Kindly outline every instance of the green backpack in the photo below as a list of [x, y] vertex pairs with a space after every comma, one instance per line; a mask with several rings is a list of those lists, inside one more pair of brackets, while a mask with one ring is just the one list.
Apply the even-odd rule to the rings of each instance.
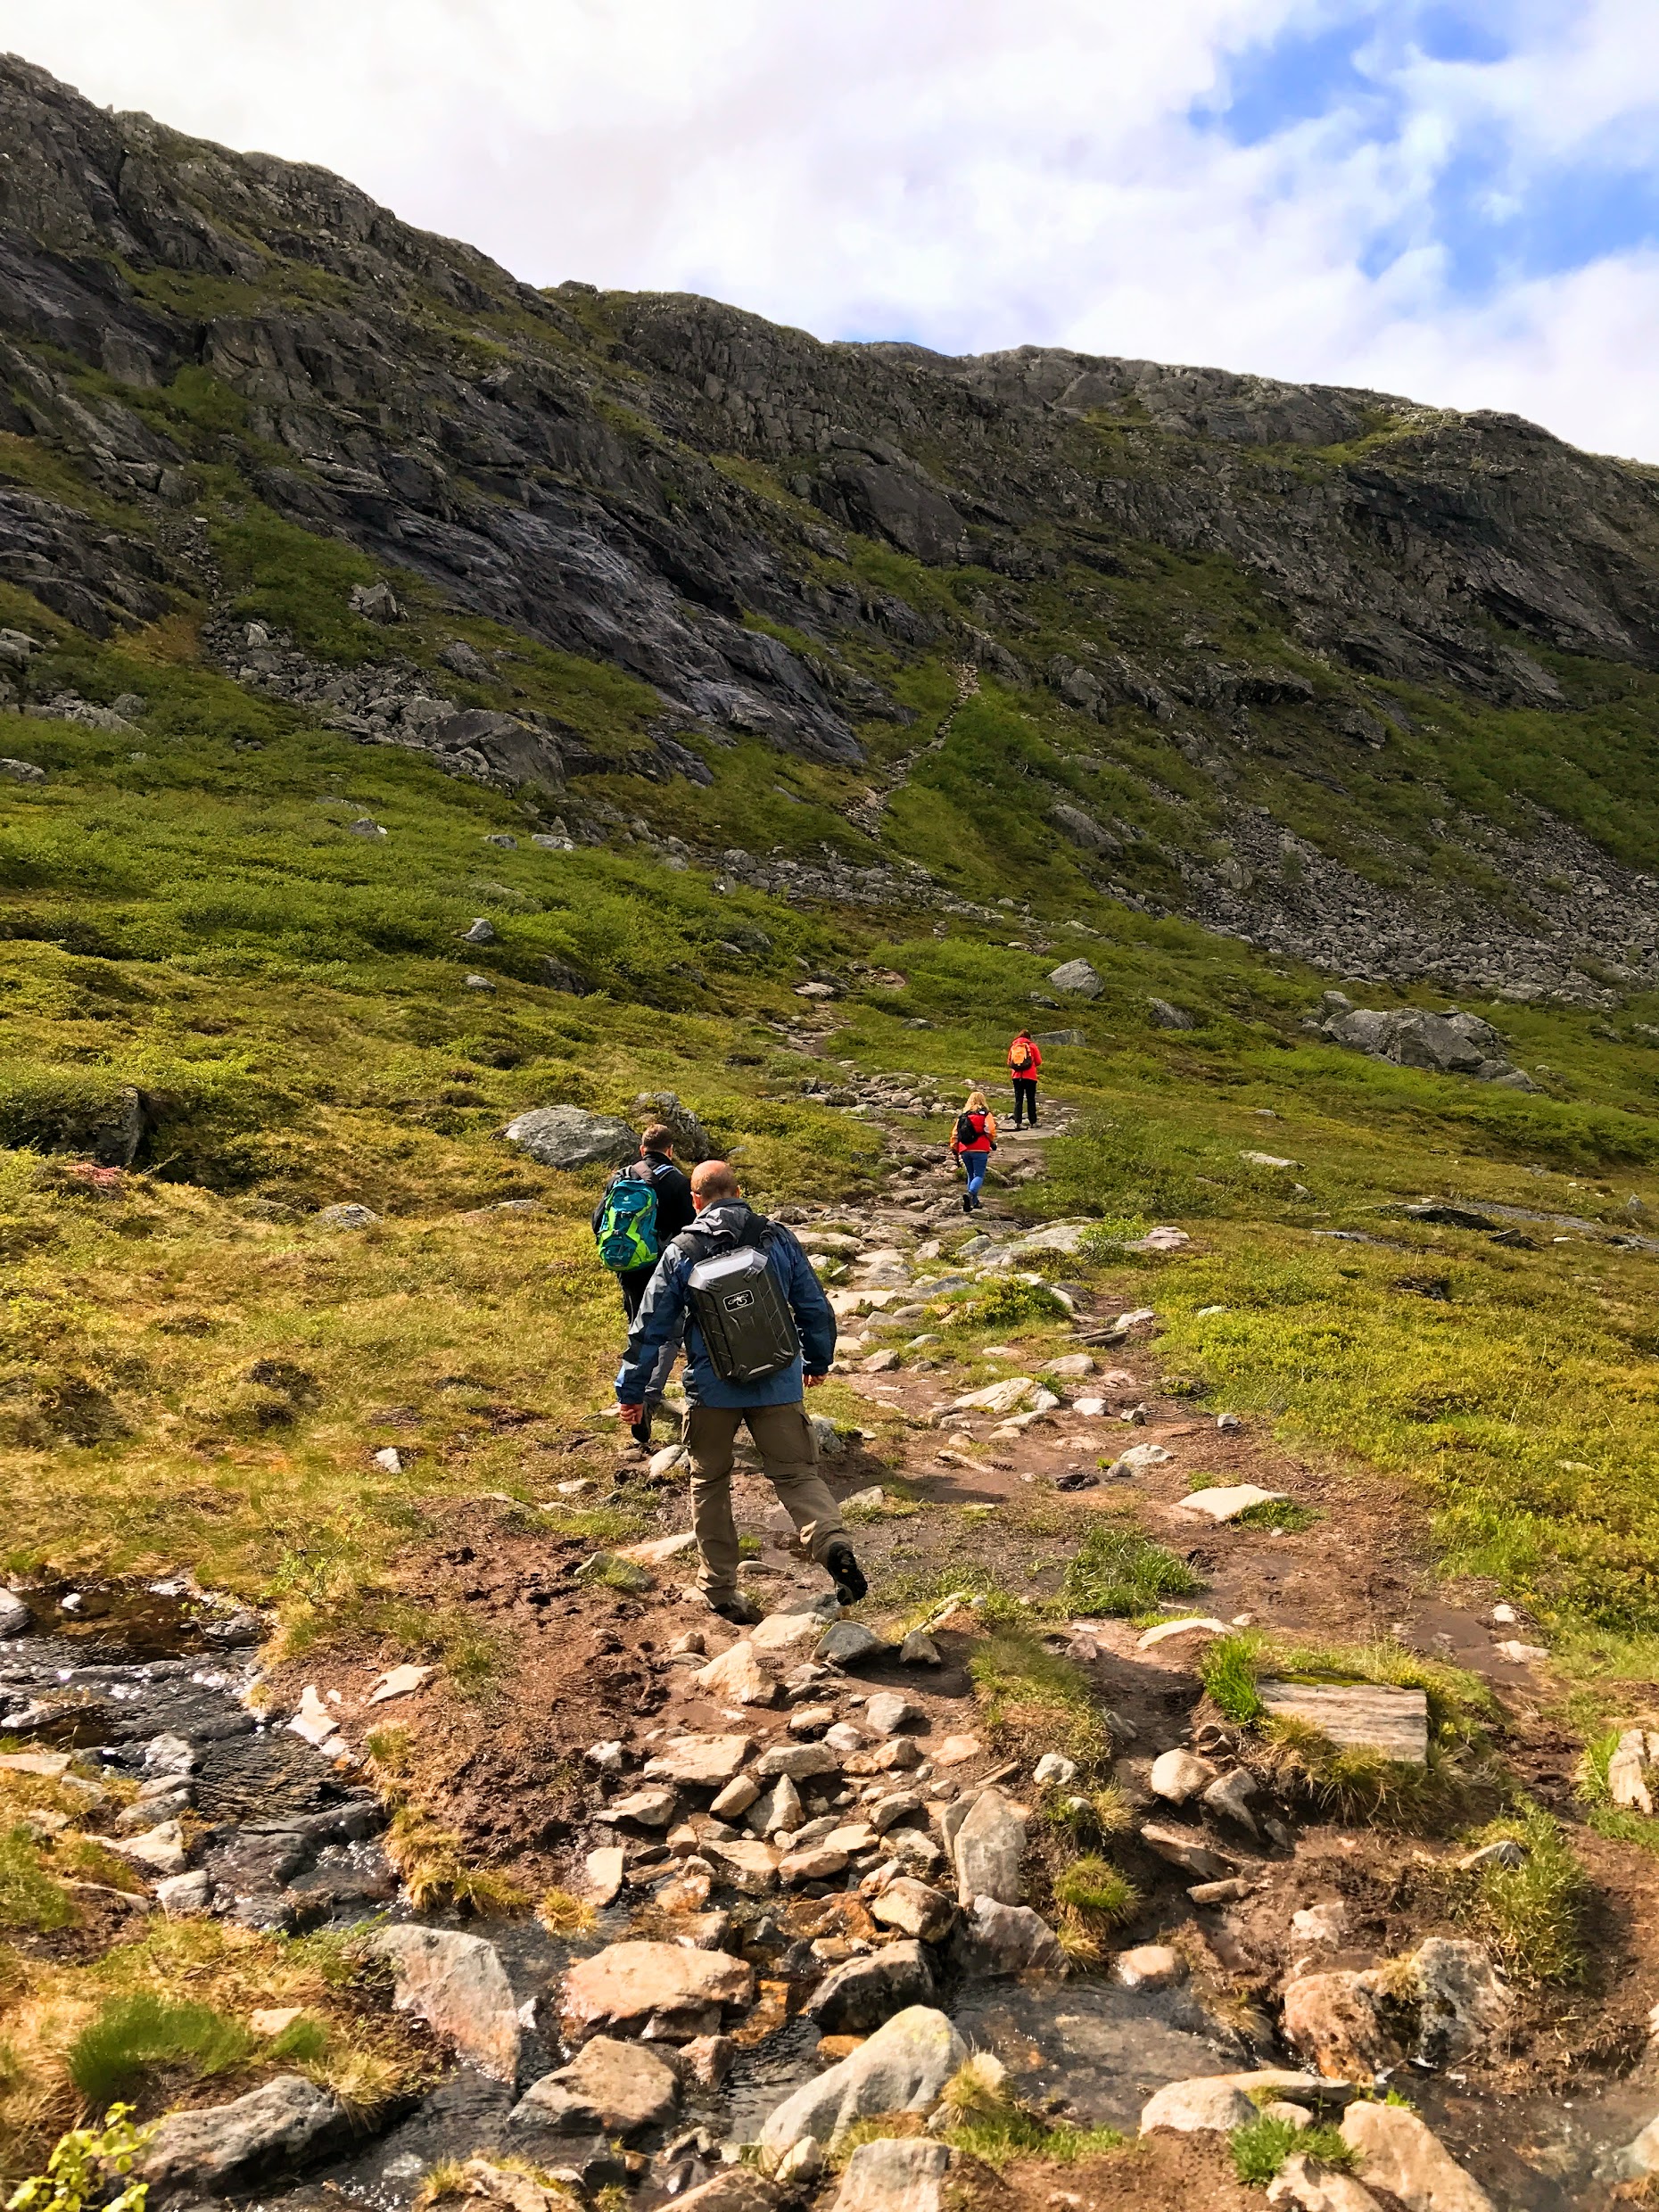
[[608, 1270], [621, 1274], [655, 1264], [661, 1254], [657, 1232], [657, 1196], [649, 1168], [641, 1173], [636, 1169], [622, 1169], [608, 1186], [597, 1233], [598, 1257]]

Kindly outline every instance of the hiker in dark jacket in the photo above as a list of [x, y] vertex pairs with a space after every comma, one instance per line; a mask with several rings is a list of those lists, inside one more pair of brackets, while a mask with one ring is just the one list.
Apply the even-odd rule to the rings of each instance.
[[[866, 1594], [866, 1582], [843, 1530], [836, 1502], [818, 1470], [816, 1441], [804, 1404], [804, 1389], [821, 1382], [834, 1357], [836, 1316], [801, 1244], [788, 1229], [755, 1213], [744, 1201], [734, 1172], [724, 1162], [705, 1161], [695, 1169], [690, 1187], [697, 1215], [694, 1227], [665, 1248], [634, 1322], [615, 1388], [623, 1420], [638, 1422], [661, 1349], [686, 1334], [694, 1529], [699, 1555], [697, 1589], [717, 1614], [746, 1624], [760, 1616], [738, 1590], [739, 1546], [730, 1503], [730, 1478], [738, 1427], [747, 1424], [774, 1489], [812, 1557], [830, 1572], [842, 1604], [854, 1604]], [[747, 1246], [760, 1247], [796, 1332], [799, 1347], [793, 1360], [758, 1380], [731, 1381], [721, 1373], [694, 1310], [689, 1276], [700, 1260]]]
[[[664, 1124], [652, 1124], [642, 1133], [640, 1160], [618, 1168], [607, 1182], [591, 1217], [595, 1239], [601, 1237], [613, 1190], [622, 1181], [648, 1183], [656, 1201], [648, 1242], [652, 1247], [650, 1258], [635, 1266], [615, 1270], [625, 1316], [631, 1325], [664, 1247], [696, 1218], [689, 1181], [673, 1161], [673, 1133]], [[678, 1339], [664, 1345], [644, 1401], [644, 1410], [633, 1431], [635, 1443], [642, 1451], [648, 1450], [653, 1423], [672, 1372], [678, 1349]]]

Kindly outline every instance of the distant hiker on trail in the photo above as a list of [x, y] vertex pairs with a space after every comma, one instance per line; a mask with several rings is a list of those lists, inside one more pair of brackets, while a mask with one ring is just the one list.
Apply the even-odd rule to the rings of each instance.
[[976, 1089], [970, 1094], [963, 1110], [957, 1118], [950, 1147], [967, 1174], [967, 1186], [962, 1201], [964, 1213], [978, 1211], [981, 1202], [979, 1193], [987, 1168], [991, 1151], [995, 1149], [997, 1125], [984, 1092]]
[[1042, 1064], [1041, 1052], [1028, 1030], [1022, 1028], [1011, 1042], [1007, 1054], [1007, 1062], [1011, 1075], [1014, 1096], [1014, 1128], [1022, 1127], [1022, 1118], [1028, 1117], [1029, 1126], [1036, 1127], [1037, 1121], [1037, 1076]]
[[[665, 1125], [653, 1123], [642, 1134], [640, 1160], [617, 1169], [606, 1186], [591, 1218], [602, 1263], [617, 1275], [625, 1316], [631, 1325], [666, 1243], [693, 1223], [696, 1211], [689, 1181], [673, 1162], [673, 1133]], [[640, 1449], [648, 1449], [652, 1424], [678, 1351], [678, 1338], [664, 1345], [634, 1430], [634, 1440]]]
[[830, 1572], [842, 1604], [854, 1604], [866, 1594], [867, 1584], [843, 1531], [836, 1502], [818, 1470], [816, 1441], [803, 1401], [804, 1388], [823, 1382], [837, 1341], [835, 1316], [802, 1247], [791, 1232], [753, 1210], [744, 1200], [734, 1171], [723, 1161], [704, 1161], [694, 1170], [690, 1188], [697, 1219], [667, 1245], [635, 1318], [615, 1385], [620, 1413], [626, 1423], [639, 1422], [662, 1349], [687, 1336], [693, 1519], [699, 1556], [698, 1590], [717, 1614], [744, 1625], [761, 1617], [738, 1590], [739, 1547], [730, 1497], [737, 1430], [746, 1423], [770, 1480], [812, 1556]]

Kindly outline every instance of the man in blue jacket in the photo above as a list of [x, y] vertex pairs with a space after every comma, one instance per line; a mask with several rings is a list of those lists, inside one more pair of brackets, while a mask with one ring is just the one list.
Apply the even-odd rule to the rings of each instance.
[[[666, 1246], [635, 1317], [615, 1385], [621, 1417], [631, 1426], [639, 1421], [661, 1349], [685, 1331], [694, 1526], [699, 1555], [698, 1589], [717, 1614], [741, 1625], [761, 1617], [738, 1589], [739, 1543], [731, 1511], [730, 1480], [738, 1427], [747, 1423], [769, 1478], [812, 1556], [830, 1572], [842, 1604], [857, 1603], [868, 1588], [842, 1527], [836, 1502], [818, 1470], [815, 1440], [804, 1405], [804, 1390], [824, 1381], [837, 1341], [835, 1316], [802, 1247], [788, 1229], [755, 1214], [743, 1199], [736, 1176], [724, 1161], [705, 1161], [694, 1172], [690, 1186], [697, 1219], [689, 1235], [695, 1251], [678, 1240]], [[699, 1260], [763, 1239], [772, 1270], [793, 1317], [801, 1347], [792, 1363], [761, 1380], [736, 1383], [721, 1376], [692, 1312], [689, 1277]]]

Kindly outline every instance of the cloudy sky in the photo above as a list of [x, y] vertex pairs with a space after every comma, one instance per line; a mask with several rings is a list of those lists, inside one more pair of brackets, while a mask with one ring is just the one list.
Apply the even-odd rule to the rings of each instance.
[[701, 290], [830, 337], [908, 337], [953, 352], [1033, 342], [1370, 386], [1455, 406], [1514, 409], [1589, 447], [1659, 460], [1659, 0], [0, 0], [0, 40], [109, 105], [146, 108], [189, 131], [341, 169], [411, 220], [472, 240], [532, 282]]

